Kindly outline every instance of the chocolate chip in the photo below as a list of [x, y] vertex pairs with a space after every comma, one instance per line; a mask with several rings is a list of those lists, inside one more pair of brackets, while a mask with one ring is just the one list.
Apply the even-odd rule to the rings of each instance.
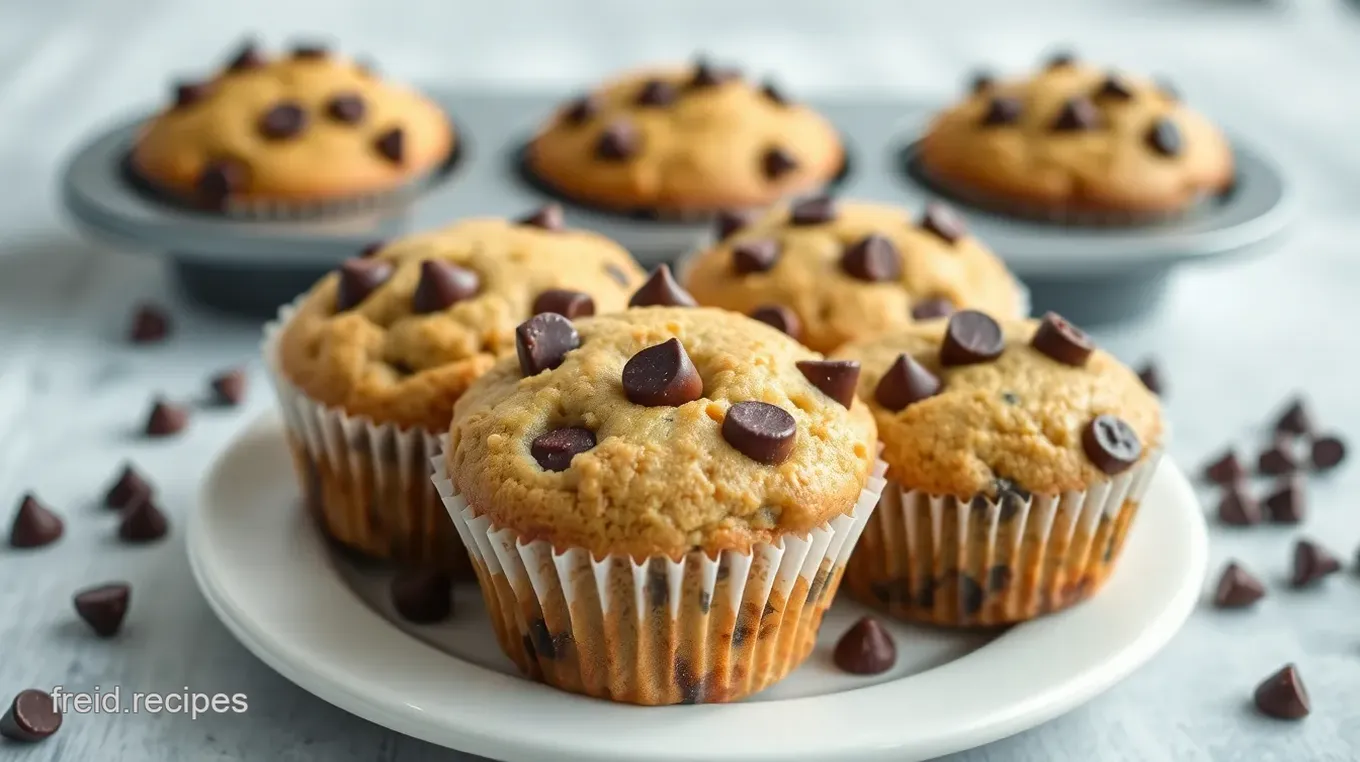
[[575, 455], [588, 451], [596, 446], [596, 438], [593, 432], [588, 429], [576, 427], [570, 427], [551, 430], [535, 438], [531, 444], [531, 455], [545, 471], [561, 472], [570, 467], [571, 462]]
[[835, 361], [831, 360], [821, 361], [805, 360], [796, 362], [796, 366], [812, 385], [848, 409], [852, 406], [861, 370], [860, 363], [852, 360]]
[[523, 377], [530, 377], [547, 370], [555, 369], [562, 364], [568, 352], [580, 346], [580, 336], [569, 319], [554, 313], [540, 313], [516, 327], [516, 349]]
[[246, 181], [246, 172], [239, 162], [231, 160], [216, 160], [205, 165], [196, 184], [196, 189], [205, 202], [221, 204], [233, 193], [244, 188]]
[[1002, 401], [1009, 405], [1015, 405], [1019, 404], [1020, 399], [1018, 395], [1013, 392], [1007, 391], [1001, 393], [1000, 398], [1001, 396]]
[[1076, 58], [1075, 54], [1067, 50], [1059, 50], [1050, 55], [1045, 64], [1047, 69], [1056, 69], [1071, 66], [1076, 62]]
[[648, 347], [633, 355], [626, 363], [622, 372], [622, 384], [626, 397], [635, 404], [647, 406], [678, 406], [698, 399], [703, 396], [703, 381], [679, 339], [673, 338], [666, 342]]
[[1239, 481], [1245, 476], [1246, 472], [1234, 451], [1230, 449], [1221, 456], [1205, 466], [1203, 474], [1204, 478], [1210, 482], [1223, 485], [1230, 485]]
[[961, 217], [951, 208], [939, 202], [930, 202], [925, 207], [920, 224], [921, 228], [952, 245], [967, 235], [967, 228]]
[[573, 319], [591, 316], [595, 314], [595, 304], [591, 296], [583, 292], [564, 289], [551, 289], [543, 292], [536, 297], [532, 307], [533, 314], [546, 313], [553, 313], [561, 315], [569, 319]]
[[970, 80], [969, 89], [972, 94], [980, 94], [989, 89], [995, 84], [995, 78], [990, 72], [984, 71], [974, 72]]
[[1109, 74], [1093, 94], [1094, 98], [1124, 101], [1132, 100], [1134, 94], [1124, 81], [1115, 74]]
[[743, 242], [734, 247], [732, 255], [732, 261], [733, 271], [739, 275], [768, 271], [775, 265], [779, 258], [780, 252], [779, 242], [774, 239], [759, 239]]
[[746, 213], [729, 210], [723, 210], [716, 213], [715, 220], [716, 236], [718, 241], [724, 240], [751, 223], [750, 216]]
[[802, 332], [802, 324], [796, 313], [791, 309], [782, 305], [772, 304], [758, 307], [749, 314], [751, 318], [771, 326], [795, 339], [800, 339]]
[[992, 127], [1013, 125], [1018, 123], [1023, 111], [1023, 105], [1019, 99], [1011, 96], [996, 96], [991, 98], [980, 122], [982, 126]]
[[949, 316], [954, 313], [955, 307], [952, 301], [943, 297], [929, 297], [912, 305], [911, 315], [914, 320], [926, 320]]
[[1137, 462], [1142, 453], [1142, 445], [1136, 432], [1127, 422], [1113, 415], [1103, 414], [1095, 417], [1085, 428], [1082, 436], [1083, 448], [1088, 458], [1094, 466], [1105, 474], [1112, 475], [1125, 471]]
[[768, 180], [775, 181], [796, 170], [799, 164], [795, 156], [785, 149], [778, 146], [774, 146], [767, 149], [762, 156], [762, 170], [764, 175]]
[[228, 72], [240, 72], [264, 67], [267, 63], [266, 58], [261, 54], [253, 41], [246, 41], [230, 59], [227, 65]]
[[895, 665], [897, 657], [895, 644], [891, 636], [879, 621], [870, 617], [863, 617], [840, 638], [835, 647], [833, 655], [836, 666], [847, 673], [859, 675], [876, 675], [887, 671]]
[[900, 411], [910, 405], [938, 394], [941, 388], [941, 381], [932, 373], [908, 354], [903, 353], [899, 355], [879, 381], [875, 388], [875, 400], [886, 409], [893, 411]]
[[1245, 526], [1258, 524], [1261, 520], [1261, 512], [1258, 502], [1247, 492], [1245, 487], [1239, 483], [1231, 483], [1225, 490], [1218, 505], [1217, 512], [1219, 521], [1225, 524], [1235, 526]]
[[384, 132], [375, 139], [373, 146], [380, 155], [394, 164], [402, 164], [405, 156], [404, 146], [405, 142], [403, 128], [395, 127]]
[[1265, 596], [1265, 588], [1259, 580], [1235, 562], [1230, 562], [1224, 569], [1217, 583], [1214, 596], [1214, 605], [1219, 608], [1243, 608], [1251, 605]]
[[1051, 130], [1059, 132], [1094, 130], [1101, 126], [1102, 118], [1098, 109], [1090, 100], [1084, 97], [1077, 97], [1066, 100], [1052, 124]]
[[1340, 437], [1330, 435], [1317, 438], [1311, 443], [1310, 452], [1311, 463], [1316, 470], [1323, 471], [1336, 467], [1343, 462], [1346, 456], [1346, 444]]
[[1267, 475], [1280, 475], [1293, 473], [1299, 468], [1294, 455], [1291, 451], [1293, 443], [1286, 438], [1278, 439], [1272, 447], [1262, 452], [1258, 457], [1258, 472]]
[[1178, 155], [1181, 151], [1183, 142], [1181, 134], [1175, 123], [1167, 118], [1158, 118], [1149, 128], [1145, 137], [1146, 143], [1153, 151], [1164, 156], [1171, 157]]
[[642, 106], [657, 107], [670, 105], [679, 98], [678, 88], [672, 83], [664, 80], [654, 79], [645, 82], [635, 98], [635, 104]]
[[1307, 716], [1310, 712], [1310, 699], [1294, 664], [1288, 664], [1256, 686], [1254, 694], [1254, 702], [1259, 711], [1268, 716], [1279, 719], [1296, 720]]
[[834, 220], [837, 214], [834, 200], [828, 196], [816, 196], [798, 202], [791, 207], [789, 218], [789, 224], [796, 226], [806, 226], [823, 224]]
[[176, 83], [174, 90], [174, 107], [178, 109], [189, 107], [206, 99], [213, 89], [209, 83], [189, 82]]
[[139, 474], [129, 462], [123, 468], [118, 477], [110, 486], [105, 495], [103, 503], [107, 508], [116, 509], [123, 509], [134, 500], [142, 497], [151, 495], [154, 491], [150, 483]]
[[560, 231], [565, 228], [564, 213], [562, 206], [556, 203], [549, 203], [539, 208], [530, 214], [517, 220], [517, 224], [552, 231]]
[[337, 290], [336, 311], [343, 312], [357, 307], [390, 278], [394, 272], [393, 264], [384, 260], [356, 258], [344, 261], [339, 269], [339, 282]]
[[406, 621], [418, 624], [433, 624], [447, 619], [452, 614], [452, 581], [448, 572], [435, 569], [409, 569], [398, 572], [391, 581], [389, 591], [391, 601], [397, 613]]
[[1049, 312], [1042, 319], [1031, 341], [1032, 347], [1039, 352], [1060, 363], [1075, 367], [1084, 366], [1094, 349], [1094, 343], [1088, 335], [1055, 313]]
[[41, 502], [31, 493], [26, 493], [21, 499], [11, 526], [9, 541], [11, 547], [25, 549], [42, 547], [58, 541], [64, 535], [64, 521], [54, 512]]
[[1001, 355], [1005, 347], [1004, 337], [1000, 325], [986, 314], [973, 310], [964, 310], [954, 313], [949, 319], [940, 352], [940, 363], [946, 367], [962, 366], [993, 361]]
[[1154, 394], [1160, 396], [1164, 394], [1165, 384], [1158, 366], [1153, 361], [1148, 361], [1137, 373], [1140, 380], [1146, 388]]
[[1301, 539], [1296, 542], [1293, 553], [1291, 585], [1297, 588], [1308, 586], [1341, 569], [1341, 563], [1334, 554], [1311, 540]]
[[894, 280], [900, 277], [902, 265], [901, 255], [890, 239], [878, 234], [870, 234], [845, 249], [840, 259], [841, 269], [853, 278], [870, 282], [877, 282]]
[[966, 617], [970, 617], [976, 614], [981, 608], [985, 598], [985, 592], [977, 582], [967, 575], [958, 575], [958, 582], [959, 608], [961, 614]]
[[571, 125], [580, 125], [600, 112], [599, 99], [593, 95], [583, 95], [572, 101], [562, 111], [562, 119]]
[[628, 286], [631, 280], [630, 276], [620, 267], [613, 263], [606, 263], [603, 268], [608, 276], [621, 286]]
[[347, 92], [334, 95], [328, 100], [325, 108], [328, 116], [335, 121], [347, 124], [353, 124], [361, 122], [366, 112], [365, 102], [358, 93]]
[[618, 120], [606, 126], [597, 139], [595, 146], [595, 156], [601, 160], [610, 161], [624, 161], [636, 154], [640, 147], [641, 138], [637, 130], [630, 122]]
[[272, 140], [278, 140], [296, 137], [305, 129], [307, 122], [307, 114], [299, 104], [292, 102], [283, 102], [274, 105], [261, 116], [257, 124], [257, 128], [263, 137]]
[[247, 377], [243, 369], [235, 368], [221, 372], [210, 379], [209, 384], [216, 404], [233, 407], [239, 405], [244, 399], [247, 381]]
[[35, 689], [29, 689], [21, 692], [15, 697], [10, 707], [0, 719], [0, 735], [15, 742], [34, 743], [44, 740], [57, 732], [62, 724], [62, 715], [51, 694]]
[[1275, 432], [1299, 435], [1305, 435], [1310, 434], [1313, 428], [1311, 416], [1308, 412], [1302, 399], [1295, 398], [1275, 422], [1273, 428]]
[[120, 630], [129, 606], [131, 589], [127, 583], [111, 583], [78, 591], [73, 598], [74, 606], [79, 616], [101, 637], [112, 637]]
[[785, 93], [772, 81], [767, 80], [760, 86], [760, 91], [764, 97], [773, 103], [779, 106], [787, 106], [791, 102]]
[[777, 406], [757, 401], [745, 401], [731, 405], [721, 427], [723, 438], [735, 449], [753, 460], [768, 465], [776, 465], [783, 462], [792, 454], [796, 439], [796, 422], [792, 415]]
[[137, 344], [144, 344], [162, 341], [168, 336], [171, 330], [171, 319], [164, 309], [154, 304], [148, 303], [143, 303], [138, 305], [134, 313], [128, 333], [131, 342]]
[[634, 293], [629, 302], [629, 307], [658, 306], [693, 307], [698, 305], [692, 296], [678, 285], [674, 279], [668, 266], [663, 264], [655, 269], [641, 287]]
[[1302, 481], [1297, 477], [1286, 477], [1277, 483], [1277, 489], [1268, 496], [1264, 502], [1265, 510], [1270, 520], [1275, 523], [1297, 524], [1303, 520], [1306, 512], [1306, 498]]
[[326, 46], [318, 43], [312, 43], [311, 42], [295, 44], [291, 49], [291, 56], [296, 59], [313, 60], [327, 57], [329, 52]]
[[189, 412], [187, 408], [169, 402], [159, 397], [154, 400], [143, 429], [147, 437], [166, 437], [180, 433], [187, 426], [189, 419]]
[[459, 302], [467, 299], [476, 294], [480, 285], [480, 279], [477, 273], [447, 261], [433, 259], [421, 261], [419, 282], [412, 298], [412, 310], [414, 314], [426, 314], [442, 311]]
[[121, 513], [118, 535], [121, 540], [134, 544], [146, 543], [161, 539], [168, 533], [168, 520], [149, 494], [132, 501]]
[[689, 88], [703, 88], [715, 86], [740, 77], [740, 73], [734, 69], [717, 67], [713, 66], [707, 59], [701, 57], [696, 60], [693, 74], [689, 83]]

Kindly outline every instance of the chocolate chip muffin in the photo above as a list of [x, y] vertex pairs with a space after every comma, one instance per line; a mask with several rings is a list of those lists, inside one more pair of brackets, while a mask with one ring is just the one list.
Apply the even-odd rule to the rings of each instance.
[[896, 615], [943, 625], [995, 625], [1020, 621], [1070, 606], [1096, 593], [1115, 566], [1128, 529], [1158, 462], [1164, 430], [1158, 401], [1133, 372], [1093, 345], [1090, 337], [1054, 314], [1037, 321], [997, 321], [977, 311], [960, 311], [946, 321], [919, 324], [844, 347], [836, 357], [863, 362], [858, 391], [876, 417], [891, 480], [846, 572], [846, 584], [854, 597]]
[[994, 254], [968, 232], [960, 217], [939, 203], [928, 204], [917, 217], [898, 207], [818, 197], [773, 210], [747, 223], [726, 216], [719, 224], [720, 241], [694, 258], [686, 269], [686, 285], [700, 303], [740, 312], [777, 327], [813, 349], [827, 353], [853, 339], [947, 315], [958, 308], [976, 308], [1008, 317], [1024, 317], [1028, 308], [1020, 286]]
[[248, 41], [219, 72], [204, 80], [175, 83], [171, 105], [148, 121], [131, 152], [130, 167], [136, 176], [169, 195], [200, 207], [237, 212], [305, 212], [369, 200], [404, 187], [435, 170], [450, 157], [456, 139], [447, 117], [438, 105], [413, 90], [382, 80], [365, 66], [319, 46], [298, 46], [286, 55], [270, 58]]
[[[765, 688], [804, 661], [814, 644], [817, 627], [839, 584], [843, 563], [882, 486], [872, 415], [854, 395], [858, 364], [826, 361], [776, 330], [727, 311], [679, 306], [639, 306], [626, 312], [572, 321], [560, 315], [538, 315], [518, 327], [518, 357], [503, 359], [471, 387], [457, 405], [440, 485], [469, 549], [503, 649], [527, 674], [566, 690], [622, 702], [652, 705], [730, 701]], [[639, 293], [636, 305], [683, 304], [686, 300], [662, 270]]]
[[1207, 196], [1227, 190], [1234, 177], [1234, 156], [1223, 134], [1212, 123], [1183, 104], [1173, 89], [1143, 77], [1084, 64], [1063, 53], [1026, 79], [998, 80], [978, 74], [967, 97], [935, 118], [919, 144], [919, 170], [941, 190], [978, 205], [1005, 212], [1072, 222], [1137, 222], [1184, 213]]
[[575, 202], [621, 212], [646, 212], [668, 218], [690, 218], [720, 209], [758, 207], [792, 195], [814, 191], [830, 183], [843, 167], [844, 153], [837, 131], [818, 113], [793, 101], [773, 83], [756, 84], [744, 80], [739, 72], [714, 66], [702, 60], [693, 66], [631, 72], [563, 106], [533, 139], [526, 152], [527, 170], [547, 187]]
[[267, 330], [266, 355], [285, 415], [305, 497], [323, 529], [339, 543], [367, 555], [413, 565], [455, 565], [466, 557], [429, 479], [429, 462], [452, 418], [453, 405], [473, 381], [504, 355], [514, 355], [516, 326], [534, 313], [556, 313], [574, 318], [625, 308], [633, 290], [643, 281], [642, 272], [621, 247], [594, 233], [562, 229], [560, 208], [550, 207], [520, 221], [479, 218], [371, 248], [324, 278]]

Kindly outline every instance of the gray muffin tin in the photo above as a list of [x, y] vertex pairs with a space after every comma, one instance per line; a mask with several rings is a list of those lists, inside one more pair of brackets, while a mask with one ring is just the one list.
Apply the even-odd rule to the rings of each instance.
[[[456, 121], [464, 144], [457, 163], [437, 182], [412, 199], [341, 216], [293, 221], [239, 221], [169, 205], [132, 186], [122, 168], [142, 118], [114, 126], [80, 148], [66, 165], [61, 183], [63, 203], [71, 216], [91, 236], [131, 250], [167, 256], [186, 296], [203, 305], [239, 314], [270, 316], [325, 272], [370, 243], [475, 215], [520, 215], [552, 198], [524, 178], [518, 163], [525, 141], [565, 98], [562, 94], [525, 95], [437, 89], [430, 91]], [[1294, 195], [1279, 168], [1255, 151], [1236, 142], [1237, 180], [1232, 191], [1176, 221], [1133, 227], [1083, 228], [1010, 219], [955, 203], [976, 235], [998, 252], [1030, 289], [1035, 310], [1053, 309], [1087, 325], [1131, 318], [1156, 302], [1176, 264], [1244, 252], [1268, 242], [1284, 230], [1295, 211]], [[906, 171], [912, 143], [935, 105], [887, 100], [826, 100], [809, 100], [844, 134], [850, 156], [846, 173], [833, 188], [837, 196], [901, 204], [914, 209], [937, 195]], [[671, 261], [711, 240], [710, 223], [661, 221], [588, 209], [565, 202], [567, 225], [595, 230], [627, 246], [645, 267]]]

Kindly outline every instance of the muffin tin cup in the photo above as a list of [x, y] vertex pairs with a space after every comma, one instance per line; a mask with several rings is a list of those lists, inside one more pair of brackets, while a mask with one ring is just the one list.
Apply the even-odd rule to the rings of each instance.
[[394, 562], [400, 566], [445, 568], [459, 578], [471, 579], [469, 559], [430, 480], [429, 461], [439, 450], [438, 436], [419, 428], [402, 429], [392, 424], [380, 424], [313, 401], [287, 379], [281, 368], [279, 338], [297, 306], [289, 304], [280, 310], [276, 320], [265, 325], [262, 349], [266, 368], [284, 420], [305, 506], [325, 535], [347, 549], [370, 558]]
[[1098, 592], [1113, 570], [1141, 500], [1157, 468], [1162, 452], [1155, 449], [1130, 470], [1083, 491], [1031, 496], [1027, 501], [1011, 496], [996, 500], [980, 495], [970, 499], [934, 495], [889, 482], [845, 572], [845, 585], [850, 597], [904, 619], [954, 627], [996, 626], [1024, 621], [1074, 605]]
[[639, 561], [620, 553], [597, 559], [580, 547], [555, 548], [545, 540], [526, 541], [510, 529], [499, 527], [455, 493], [442, 453], [432, 460], [438, 491], [469, 551], [501, 647], [525, 675], [566, 691], [643, 706], [733, 701], [766, 688], [792, 672], [811, 653], [822, 617], [832, 602], [849, 555], [876, 506], [885, 483], [886, 463], [877, 459], [866, 486], [852, 510], [801, 537], [789, 535], [746, 551], [725, 550], [715, 559], [696, 549], [677, 561], [663, 555]]

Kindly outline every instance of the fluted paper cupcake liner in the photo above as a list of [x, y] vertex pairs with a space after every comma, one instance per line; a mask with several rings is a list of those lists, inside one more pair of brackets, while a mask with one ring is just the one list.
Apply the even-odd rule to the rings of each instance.
[[1022, 621], [1065, 608], [1096, 594], [1116, 565], [1126, 536], [1162, 453], [1157, 449], [1128, 471], [1084, 490], [1048, 495], [959, 498], [933, 495], [889, 482], [845, 572], [845, 583], [851, 597], [898, 617], [948, 626], [992, 626]]
[[511, 529], [499, 527], [456, 494], [442, 455], [433, 459], [436, 486], [471, 556], [500, 646], [525, 675], [561, 689], [614, 701], [646, 705], [732, 701], [761, 690], [782, 679], [806, 659], [815, 644], [818, 627], [835, 594], [848, 557], [876, 505], [885, 483], [886, 464], [879, 460], [853, 509], [800, 537], [791, 535], [753, 546], [749, 552], [725, 550], [716, 559], [694, 550], [678, 561], [659, 555], [639, 562], [624, 554], [595, 559], [583, 548], [554, 549], [545, 539], [526, 542]]

